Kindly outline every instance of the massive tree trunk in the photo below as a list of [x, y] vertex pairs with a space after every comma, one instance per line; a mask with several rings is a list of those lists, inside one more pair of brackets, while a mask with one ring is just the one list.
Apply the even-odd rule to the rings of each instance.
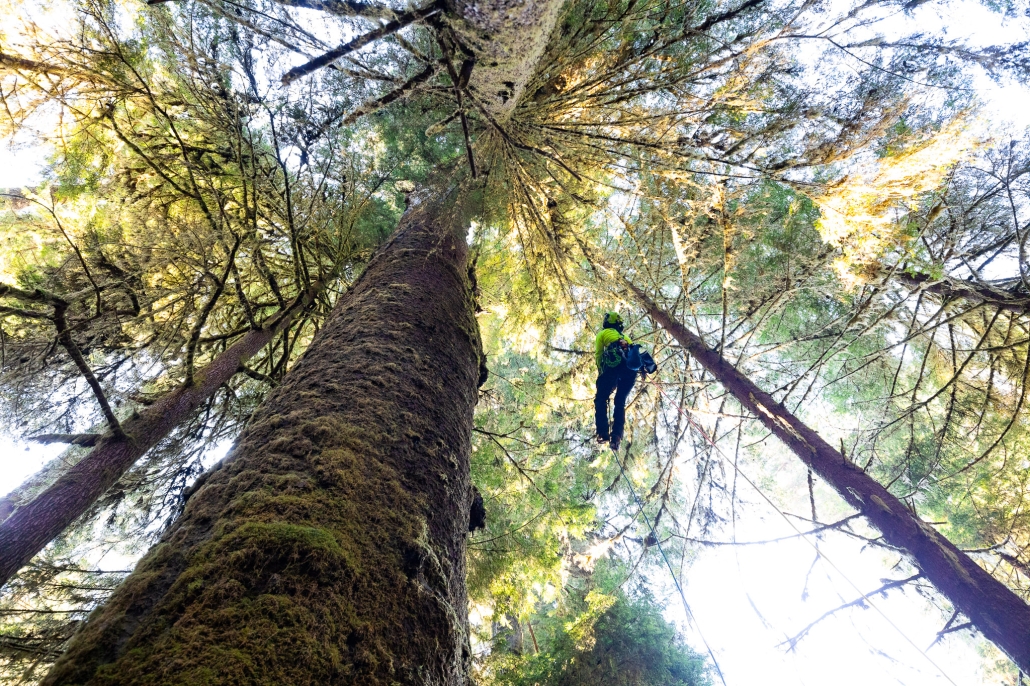
[[473, 52], [476, 60], [469, 84], [479, 103], [495, 122], [503, 123], [509, 118], [517, 105], [523, 98], [525, 85], [533, 75], [548, 43], [563, 5], [560, 0], [444, 0], [446, 21], [458, 36], [461, 44]]
[[188, 499], [184, 512], [102, 609], [96, 610], [44, 684], [188, 684], [211, 683], [323, 684], [327, 683], [464, 685], [468, 659], [465, 547], [472, 493], [469, 472], [470, 436], [482, 356], [467, 265], [467, 247], [455, 219], [426, 204], [408, 211], [393, 239], [376, 256], [281, 385], [269, 395], [222, 464]]
[[[375, 258], [280, 387], [266, 399], [226, 460], [189, 499], [183, 514], [103, 608], [94, 613], [45, 680], [45, 684], [343, 683], [465, 685], [468, 657], [465, 545], [472, 494], [469, 473], [470, 436], [482, 355], [466, 264], [467, 250], [460, 227], [434, 203], [407, 212], [394, 239]], [[563, 0], [446, 0], [443, 17], [476, 61], [469, 86], [479, 94], [483, 111], [503, 125], [536, 68], [560, 12]]]
[[665, 329], [750, 412], [793, 451], [803, 462], [824, 479], [852, 506], [860, 512], [881, 532], [888, 543], [909, 553], [924, 576], [990, 640], [1001, 649], [1025, 672], [1030, 673], [1030, 606], [961, 551], [931, 526], [920, 519], [883, 486], [850, 461], [768, 394], [763, 391], [693, 333], [662, 309], [641, 290], [627, 281], [627, 285], [651, 317]]
[[240, 365], [257, 353], [294, 320], [317, 296], [322, 286], [317, 282], [294, 300], [287, 308], [261, 329], [248, 332], [196, 375], [193, 383], [170, 392], [136, 416], [122, 423], [124, 436], [106, 435], [92, 451], [65, 472], [52, 484], [30, 501], [17, 507], [8, 500], [0, 500], [0, 587], [4, 584], [25, 564], [68, 526], [88, 510], [140, 458], [184, 421], [238, 372]]

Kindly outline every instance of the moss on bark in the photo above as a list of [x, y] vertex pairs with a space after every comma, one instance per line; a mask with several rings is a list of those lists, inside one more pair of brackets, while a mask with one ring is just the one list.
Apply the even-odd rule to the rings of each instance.
[[192, 495], [183, 514], [104, 607], [96, 611], [44, 682], [48, 684], [464, 684], [468, 661], [464, 555], [472, 490], [469, 477], [470, 435], [482, 354], [466, 266], [467, 250], [455, 220], [427, 205], [409, 211], [391, 242], [378, 255], [281, 386], [263, 404], [221, 467]]

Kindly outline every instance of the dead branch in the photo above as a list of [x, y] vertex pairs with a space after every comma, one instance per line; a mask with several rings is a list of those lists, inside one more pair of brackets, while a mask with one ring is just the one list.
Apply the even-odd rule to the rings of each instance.
[[422, 8], [399, 14], [395, 19], [370, 32], [357, 37], [318, 57], [290, 70], [281, 77], [281, 83], [286, 86], [298, 79], [332, 63], [336, 60], [365, 46], [381, 38], [393, 34], [411, 24], [420, 21], [436, 14], [442, 10], [442, 3], [434, 2]]
[[75, 434], [39, 434], [28, 437], [28, 440], [39, 443], [45, 444], [62, 443], [85, 447], [93, 447], [101, 437], [101, 434], [93, 433], [79, 433]]
[[888, 581], [876, 589], [854, 600], [839, 606], [826, 612], [808, 625], [797, 634], [777, 645], [789, 644], [788, 650], [794, 650], [797, 644], [812, 628], [825, 619], [844, 609], [857, 606], [866, 608], [870, 596], [876, 595], [885, 595], [888, 590], [901, 587], [922, 577], [922, 573], [918, 573], [905, 579]]

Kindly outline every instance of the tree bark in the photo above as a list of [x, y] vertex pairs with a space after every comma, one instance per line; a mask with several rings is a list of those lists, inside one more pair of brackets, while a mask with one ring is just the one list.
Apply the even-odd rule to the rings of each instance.
[[460, 44], [475, 55], [475, 65], [471, 73], [468, 86], [473, 95], [495, 122], [502, 124], [509, 119], [522, 98], [526, 84], [535, 72], [553, 31], [564, 4], [562, 0], [444, 0], [445, 19], [458, 38]]
[[963, 298], [972, 302], [988, 304], [1018, 315], [1026, 314], [1030, 309], [1030, 296], [1024, 296], [1013, 290], [994, 287], [965, 280], [944, 278], [935, 280], [926, 274], [898, 272], [894, 277], [904, 284], [914, 289], [920, 289], [940, 296], [945, 299]]
[[184, 512], [104, 606], [93, 614], [43, 683], [48, 684], [424, 684], [465, 685], [468, 656], [465, 546], [472, 493], [469, 471], [472, 420], [482, 355], [467, 264], [467, 247], [455, 221], [425, 204], [408, 211], [395, 235], [342, 300], [296, 366], [262, 404], [227, 458], [188, 499]]
[[187, 418], [237, 372], [240, 365], [262, 349], [306, 307], [313, 301], [322, 286], [317, 282], [265, 327], [249, 332], [217, 357], [195, 377], [194, 383], [172, 391], [122, 425], [124, 436], [107, 435], [85, 456], [36, 497], [23, 505], [15, 507], [9, 498], [0, 500], [0, 585], [4, 584], [52, 540], [88, 510], [139, 459]]
[[641, 290], [627, 281], [627, 285], [651, 317], [665, 329], [750, 412], [879, 530], [888, 543], [909, 553], [925, 577], [990, 640], [1002, 650], [1025, 672], [1030, 673], [1030, 606], [961, 551], [931, 526], [920, 519], [883, 486], [850, 461], [768, 394], [763, 391], [693, 333], [662, 309]]

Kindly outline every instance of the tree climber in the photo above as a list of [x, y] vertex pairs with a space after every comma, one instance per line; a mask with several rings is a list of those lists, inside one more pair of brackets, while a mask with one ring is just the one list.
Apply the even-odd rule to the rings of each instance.
[[[595, 359], [599, 374], [596, 382], [595, 409], [595, 421], [598, 443], [603, 444], [607, 442], [613, 450], [618, 450], [623, 434], [625, 418], [625, 406], [626, 400], [636, 380], [637, 370], [631, 370], [627, 364], [626, 355], [632, 343], [630, 339], [622, 333], [624, 325], [621, 316], [615, 312], [607, 312], [604, 317], [602, 330], [597, 334], [595, 342]], [[608, 400], [615, 389], [614, 414], [610, 434], [608, 416]]]

